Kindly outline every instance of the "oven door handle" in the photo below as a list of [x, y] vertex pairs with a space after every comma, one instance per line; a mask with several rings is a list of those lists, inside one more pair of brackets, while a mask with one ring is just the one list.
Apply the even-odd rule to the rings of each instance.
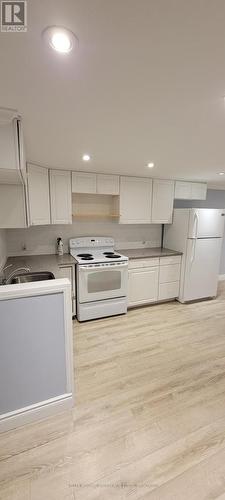
[[89, 267], [83, 266], [79, 266], [79, 270], [81, 271], [85, 271], [85, 272], [89, 271], [100, 270], [109, 270], [118, 269], [126, 267], [128, 267], [128, 263], [126, 262], [127, 263], [122, 263], [118, 265], [110, 265], [110, 264], [106, 266], [100, 266], [102, 265], [96, 266], [92, 265]]

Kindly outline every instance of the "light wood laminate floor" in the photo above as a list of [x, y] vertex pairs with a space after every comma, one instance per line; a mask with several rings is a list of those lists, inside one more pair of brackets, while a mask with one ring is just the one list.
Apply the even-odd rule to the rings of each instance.
[[210, 499], [225, 500], [225, 284], [222, 284], [217, 300], [185, 305], [170, 303], [132, 310], [127, 315], [82, 324], [74, 323], [76, 405], [73, 411], [23, 428], [0, 435], [0, 500], [197, 500]]

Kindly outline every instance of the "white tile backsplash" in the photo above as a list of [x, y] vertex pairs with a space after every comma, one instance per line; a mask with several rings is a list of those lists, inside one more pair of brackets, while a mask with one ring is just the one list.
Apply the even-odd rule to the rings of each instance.
[[87, 222], [83, 221], [81, 222], [75, 222], [71, 225], [65, 225], [38, 226], [25, 229], [11, 229], [6, 231], [7, 247], [7, 252], [9, 256], [20, 255], [45, 254], [55, 253], [56, 241], [56, 237], [62, 237], [64, 244], [64, 253], [68, 252], [68, 243], [70, 238], [82, 236], [109, 236], [115, 239], [116, 248], [130, 248], [155, 247], [160, 246], [161, 240], [161, 225], [121, 225], [115, 222]]

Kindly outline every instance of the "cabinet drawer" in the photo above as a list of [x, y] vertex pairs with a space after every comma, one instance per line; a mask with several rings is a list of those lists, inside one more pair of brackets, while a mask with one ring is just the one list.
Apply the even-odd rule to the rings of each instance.
[[165, 300], [175, 298], [178, 296], [179, 292], [179, 281], [177, 282], [165, 283], [161, 283], [159, 286], [159, 291], [158, 300]]
[[129, 261], [128, 266], [129, 269], [135, 269], [147, 267], [152, 267], [159, 266], [159, 258], [150, 258], [146, 259], [134, 259]]
[[160, 265], [159, 282], [162, 283], [167, 283], [172, 282], [179, 281], [180, 277], [180, 264], [169, 264], [171, 265], [161, 266]]
[[181, 255], [174, 255], [176, 256], [161, 257], [160, 260], [160, 266], [168, 265], [173, 264], [180, 264], [181, 262]]

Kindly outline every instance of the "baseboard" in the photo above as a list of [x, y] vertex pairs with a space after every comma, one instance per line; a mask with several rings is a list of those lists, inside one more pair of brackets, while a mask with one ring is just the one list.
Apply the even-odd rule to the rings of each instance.
[[18, 427], [40, 420], [72, 408], [73, 404], [73, 399], [72, 392], [68, 394], [64, 394], [58, 397], [53, 398], [43, 402], [32, 405], [28, 407], [5, 414], [0, 417], [0, 433], [5, 432]]
[[225, 274], [220, 274], [219, 277], [219, 281], [224, 281], [225, 279]]

